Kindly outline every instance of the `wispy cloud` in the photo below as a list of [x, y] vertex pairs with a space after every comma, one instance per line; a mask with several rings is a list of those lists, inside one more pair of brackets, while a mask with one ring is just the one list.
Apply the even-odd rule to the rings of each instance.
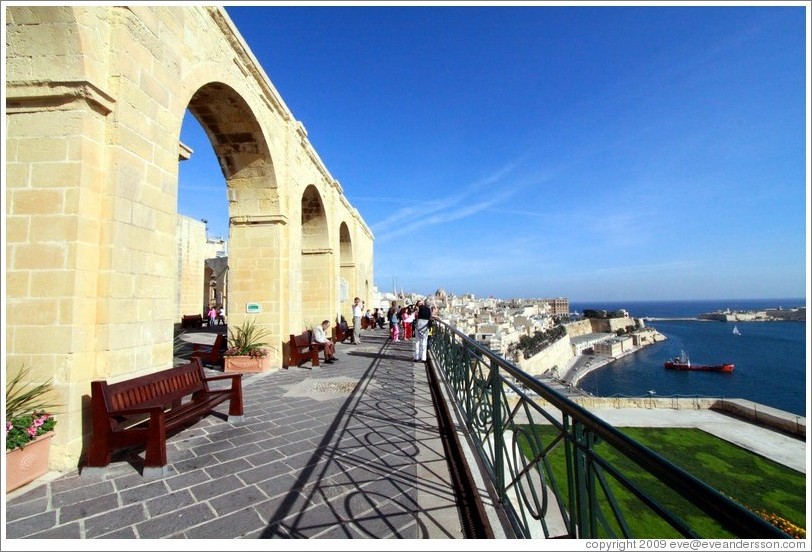
[[622, 274], [638, 275], [645, 273], [658, 273], [662, 272], [671, 273], [675, 270], [684, 270], [699, 266], [703, 263], [693, 260], [681, 260], [679, 261], [672, 261], [660, 263], [641, 264], [633, 265], [622, 265], [601, 267], [599, 266], [594, 267], [591, 272], [591, 278], [599, 275]]
[[[376, 241], [380, 243], [435, 225], [467, 218], [506, 200], [517, 191], [518, 187], [498, 189], [498, 185], [516, 168], [516, 163], [508, 163], [493, 173], [472, 183], [460, 193], [445, 198], [402, 207], [383, 220], [372, 225], [372, 229], [377, 235]], [[469, 202], [470, 198], [480, 198], [484, 189], [491, 191], [490, 199], [473, 203]]]

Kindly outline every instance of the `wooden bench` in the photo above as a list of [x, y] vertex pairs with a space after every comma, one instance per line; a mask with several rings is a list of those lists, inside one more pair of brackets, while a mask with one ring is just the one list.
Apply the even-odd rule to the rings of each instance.
[[309, 360], [312, 366], [319, 366], [319, 360], [318, 355], [319, 349], [317, 344], [312, 343], [312, 331], [306, 330], [298, 335], [290, 334], [289, 349], [289, 357], [288, 366], [299, 366], [303, 363]]
[[[115, 383], [99, 380], [91, 381], [91, 401], [92, 435], [86, 466], [90, 473], [109, 465], [112, 453], [117, 449], [135, 446], [145, 446], [146, 450], [143, 476], [167, 476], [166, 437], [212, 413], [217, 405], [229, 400], [228, 422], [235, 423], [243, 420], [243, 408], [241, 374], [206, 376], [199, 359], [193, 359], [187, 364]], [[230, 388], [210, 388], [210, 381], [231, 380]]]
[[223, 353], [226, 348], [226, 337], [222, 334], [218, 334], [214, 342], [211, 346], [200, 344], [195, 344], [190, 359], [199, 358], [203, 364], [221, 366], [223, 365]]
[[198, 314], [192, 315], [182, 315], [181, 328], [202, 328], [203, 324], [203, 319], [202, 315]]
[[351, 339], [353, 334], [353, 328], [349, 327], [343, 316], [336, 326], [333, 327], [332, 335], [334, 343], [344, 343], [347, 339]]

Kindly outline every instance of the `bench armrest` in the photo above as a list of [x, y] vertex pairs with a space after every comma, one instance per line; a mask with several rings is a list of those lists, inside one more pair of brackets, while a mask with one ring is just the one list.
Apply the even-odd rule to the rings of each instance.
[[235, 374], [230, 374], [214, 376], [210, 376], [202, 378], [207, 382], [212, 381], [230, 379], [241, 379], [243, 373], [239, 373]]
[[136, 407], [116, 410], [108, 411], [106, 415], [110, 417], [119, 416], [127, 416], [135, 414], [140, 414], [147, 413], [151, 415], [154, 413], [165, 411], [163, 406], [144, 406], [142, 407]]

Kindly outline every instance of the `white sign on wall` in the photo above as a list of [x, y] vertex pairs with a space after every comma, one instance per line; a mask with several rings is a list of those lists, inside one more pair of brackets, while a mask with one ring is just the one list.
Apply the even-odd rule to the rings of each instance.
[[246, 313], [252, 314], [256, 314], [261, 312], [260, 304], [258, 303], [247, 303], [246, 306]]
[[339, 285], [339, 296], [340, 302], [346, 302], [348, 299], [348, 282], [345, 278], [340, 278]]

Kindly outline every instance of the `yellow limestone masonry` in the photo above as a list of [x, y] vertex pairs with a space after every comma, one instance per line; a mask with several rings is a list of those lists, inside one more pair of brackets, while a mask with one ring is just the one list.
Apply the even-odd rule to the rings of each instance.
[[350, 313], [339, 295], [343, 279], [351, 296], [370, 296], [373, 278], [373, 234], [308, 141], [304, 126], [294, 117], [221, 7], [140, 6], [14, 6], [6, 8], [6, 252], [6, 370], [13, 375], [24, 363], [31, 367], [32, 383], [53, 377], [61, 404], [51, 457], [51, 469], [74, 469], [89, 439], [89, 382], [94, 379], [120, 380], [171, 366], [173, 327], [179, 321], [178, 290], [201, 284], [195, 275], [186, 283], [179, 272], [177, 190], [179, 157], [189, 153], [178, 143], [183, 117], [188, 108], [208, 131], [224, 173], [230, 220], [228, 251], [230, 325], [242, 323], [248, 302], [261, 305], [255, 321], [271, 333], [272, 364], [281, 367], [287, 335], [301, 332], [306, 322]]

